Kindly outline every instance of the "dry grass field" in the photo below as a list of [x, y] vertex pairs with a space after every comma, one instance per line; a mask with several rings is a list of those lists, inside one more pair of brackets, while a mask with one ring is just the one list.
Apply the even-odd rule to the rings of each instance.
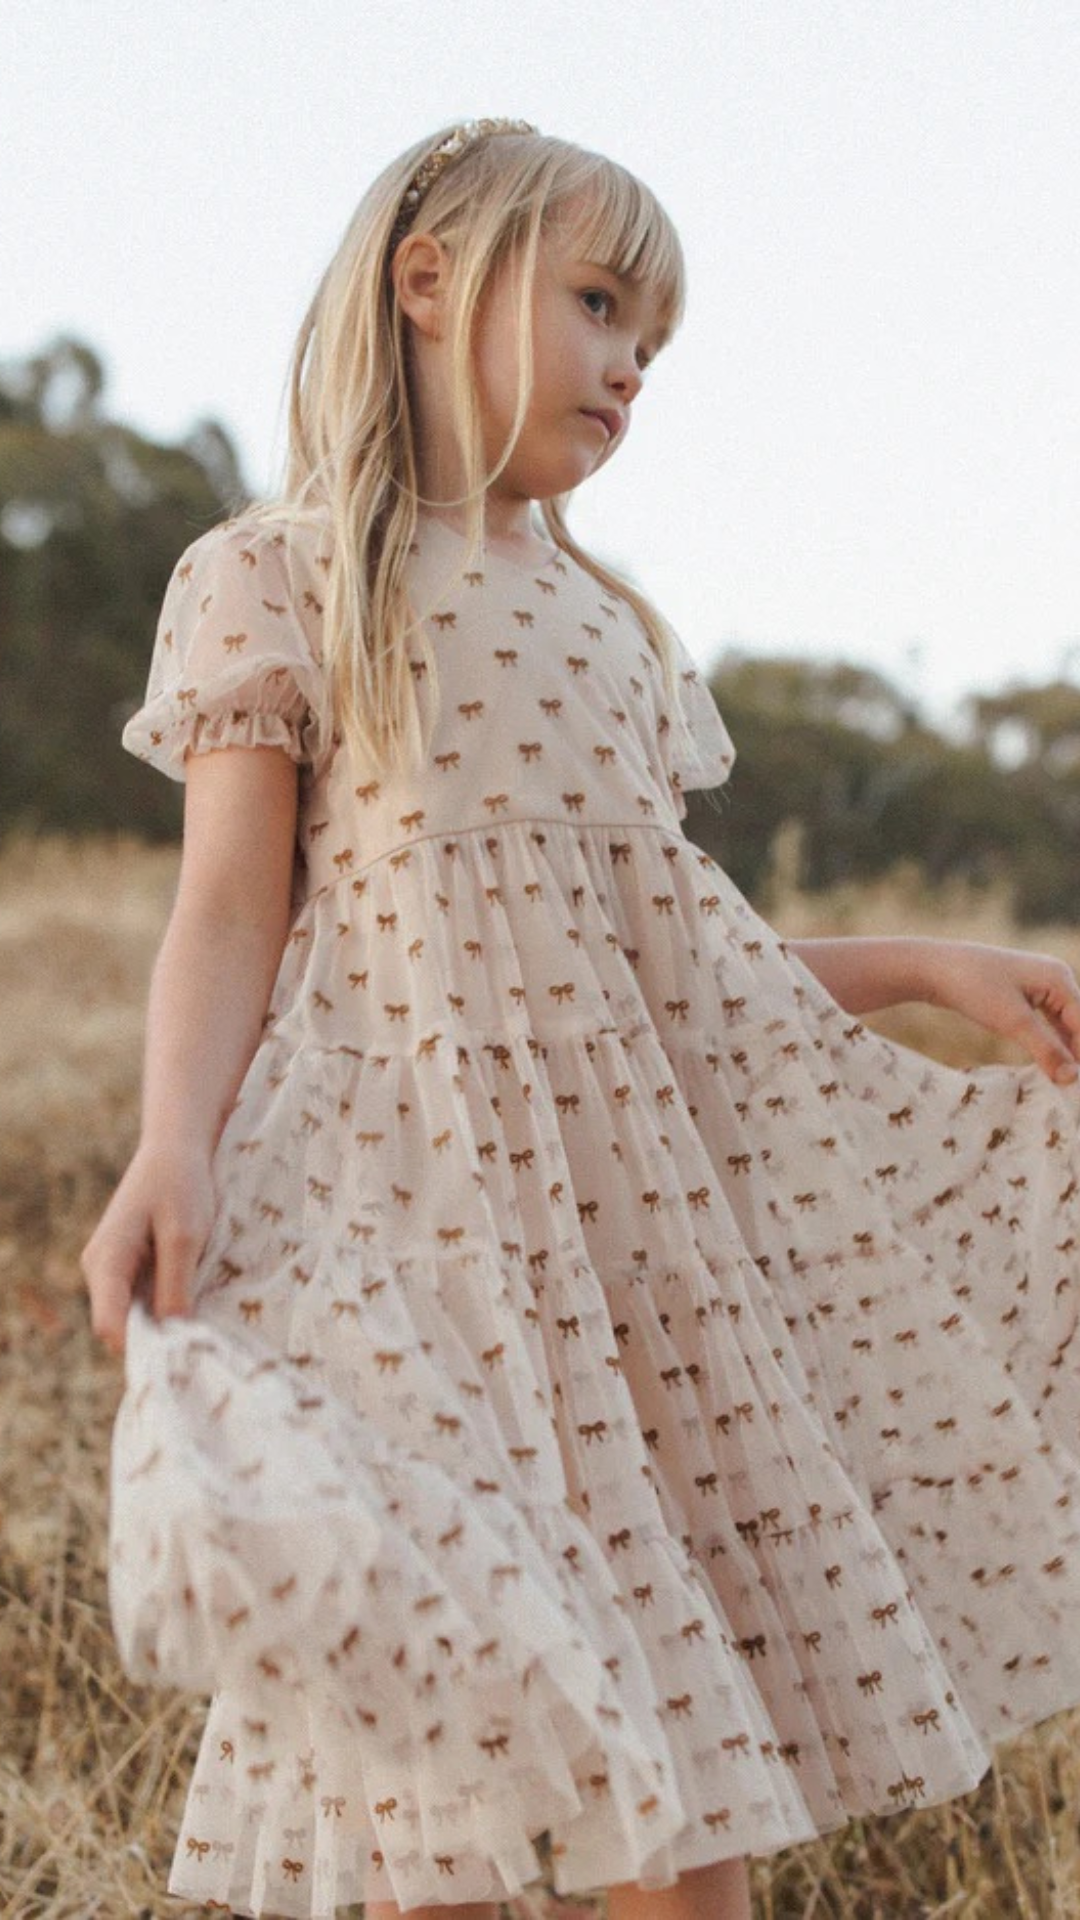
[[[104, 1585], [108, 1437], [121, 1383], [120, 1365], [92, 1340], [76, 1255], [135, 1143], [143, 1005], [151, 964], [170, 904], [178, 856], [122, 842], [12, 844], [0, 857], [0, 1143], [0, 1914], [23, 1920], [115, 1920], [198, 1911], [164, 1895], [164, 1879], [203, 1708], [198, 1700], [135, 1689], [120, 1671], [110, 1636]], [[763, 1920], [930, 1920], [1067, 1920], [1080, 1915], [1080, 1713], [1060, 1715], [1000, 1750], [979, 1789], [947, 1806], [852, 1822], [838, 1836], [754, 1864], [755, 1913]], [[1049, 929], [1017, 933], [1001, 898], [954, 895], [927, 900], [914, 874], [899, 874], [886, 886], [808, 900], [785, 886], [783, 858], [768, 916], [788, 933], [928, 931], [1044, 947], [1080, 964], [1080, 932]], [[877, 1024], [955, 1065], [1003, 1056], [986, 1036], [927, 1011], [904, 1009]], [[587, 1910], [569, 1901], [550, 1905], [551, 1920]]]

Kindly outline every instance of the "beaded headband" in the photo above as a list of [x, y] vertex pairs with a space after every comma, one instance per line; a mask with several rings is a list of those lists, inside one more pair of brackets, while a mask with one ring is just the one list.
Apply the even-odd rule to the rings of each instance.
[[403, 196], [400, 209], [390, 236], [387, 258], [392, 258], [398, 243], [410, 226], [421, 202], [435, 180], [461, 153], [481, 140], [500, 133], [538, 133], [539, 129], [526, 121], [501, 118], [482, 118], [461, 123], [423, 161], [413, 176]]

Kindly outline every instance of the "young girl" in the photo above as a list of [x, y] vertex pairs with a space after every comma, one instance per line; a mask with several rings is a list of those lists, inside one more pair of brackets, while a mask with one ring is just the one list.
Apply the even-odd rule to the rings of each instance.
[[[932, 1805], [976, 1787], [998, 1743], [1080, 1699], [1077, 1303], [1080, 992], [1060, 962], [966, 943], [884, 939], [783, 942], [683, 832], [684, 793], [728, 778], [732, 746], [691, 656], [644, 598], [576, 544], [564, 517], [569, 496], [613, 455], [684, 300], [679, 241], [652, 194], [619, 166], [519, 122], [474, 122], [412, 146], [367, 192], [315, 295], [294, 355], [288, 471], [282, 495], [198, 536], [179, 559], [165, 597], [145, 703], [124, 744], [187, 785], [182, 878], [150, 994], [141, 1142], [83, 1257], [95, 1331], [127, 1366], [113, 1449], [109, 1593], [122, 1660], [132, 1678], [213, 1694], [168, 1887], [213, 1909], [327, 1919], [352, 1900], [376, 1918], [455, 1907], [477, 1920], [541, 1875], [536, 1841], [547, 1833], [558, 1892], [608, 1888], [611, 1920], [748, 1915], [747, 1861], [837, 1829], [853, 1815]], [[1028, 1046], [1031, 1067], [948, 1071], [865, 1030], [862, 1012], [912, 998], [948, 1005]]]

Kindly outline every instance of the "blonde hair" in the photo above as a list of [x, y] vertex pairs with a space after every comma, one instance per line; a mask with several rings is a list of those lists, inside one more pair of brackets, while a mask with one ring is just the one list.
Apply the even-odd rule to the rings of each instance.
[[[332, 548], [324, 600], [323, 640], [331, 723], [361, 764], [385, 774], [425, 751], [406, 641], [417, 633], [431, 695], [431, 728], [439, 715], [439, 690], [434, 653], [407, 590], [408, 553], [417, 531], [418, 469], [407, 361], [409, 323], [398, 302], [387, 255], [405, 193], [419, 164], [454, 130], [451, 126], [409, 148], [383, 170], [364, 195], [315, 291], [297, 336], [289, 371], [289, 434], [284, 481], [278, 494], [247, 509], [257, 521], [331, 524]], [[466, 531], [470, 557], [481, 545], [484, 490], [504, 467], [526, 416], [533, 378], [532, 290], [542, 235], [573, 208], [583, 255], [645, 287], [655, 303], [663, 346], [682, 319], [685, 268], [677, 232], [653, 194], [624, 167], [562, 139], [538, 134], [501, 132], [473, 143], [437, 175], [406, 231], [432, 234], [453, 260], [448, 317], [451, 373], [450, 410], [465, 473]], [[473, 358], [473, 318], [492, 277], [506, 262], [515, 274], [520, 316], [517, 407], [508, 442], [493, 473], [485, 473]], [[566, 525], [567, 492], [541, 502], [551, 541], [635, 611], [660, 662], [675, 725], [679, 725], [674, 642], [667, 624], [642, 593], [579, 546]]]

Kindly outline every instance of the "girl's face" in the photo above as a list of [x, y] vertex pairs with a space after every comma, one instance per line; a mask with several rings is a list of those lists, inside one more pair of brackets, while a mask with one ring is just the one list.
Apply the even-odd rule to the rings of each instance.
[[[534, 384], [526, 415], [509, 460], [489, 492], [507, 497], [542, 499], [574, 489], [609, 460], [628, 429], [631, 407], [642, 386], [644, 367], [658, 349], [662, 335], [655, 304], [643, 290], [583, 256], [569, 224], [541, 236], [533, 296]], [[486, 458], [491, 467], [501, 455], [513, 424], [517, 386], [517, 324], [510, 273], [504, 269], [488, 290], [477, 314], [475, 343]]]

